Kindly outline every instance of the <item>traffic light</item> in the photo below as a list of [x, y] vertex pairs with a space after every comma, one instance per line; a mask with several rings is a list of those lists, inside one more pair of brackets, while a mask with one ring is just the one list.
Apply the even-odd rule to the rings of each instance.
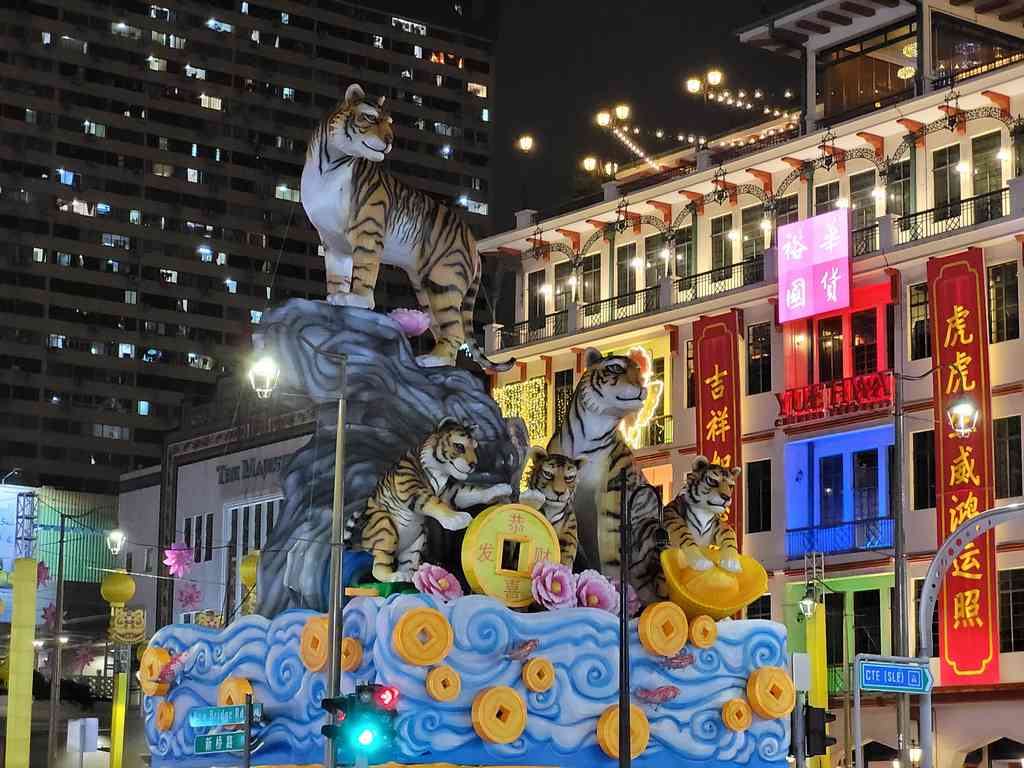
[[332, 723], [322, 727], [321, 732], [333, 741], [337, 759], [340, 764], [354, 763], [357, 756], [369, 756], [389, 748], [393, 743], [395, 711], [399, 695], [398, 688], [377, 684], [358, 684], [354, 693], [343, 697], [322, 700], [322, 707], [332, 714]]
[[822, 708], [807, 706], [805, 710], [805, 732], [806, 756], [811, 757], [827, 754], [827, 748], [836, 745], [836, 738], [827, 735], [827, 724], [836, 721], [836, 715]]

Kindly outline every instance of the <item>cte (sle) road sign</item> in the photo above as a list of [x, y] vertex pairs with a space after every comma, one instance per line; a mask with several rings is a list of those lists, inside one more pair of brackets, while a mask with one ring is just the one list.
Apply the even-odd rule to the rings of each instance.
[[866, 690], [913, 694], [925, 694], [932, 690], [933, 678], [929, 668], [925, 665], [876, 661], [860, 661], [859, 666], [859, 680], [861, 689]]

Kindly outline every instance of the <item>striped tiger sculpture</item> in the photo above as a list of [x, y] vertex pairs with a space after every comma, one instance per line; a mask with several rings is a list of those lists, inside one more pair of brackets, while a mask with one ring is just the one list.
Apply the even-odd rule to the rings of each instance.
[[408, 275], [420, 306], [429, 311], [435, 346], [430, 354], [419, 357], [421, 366], [453, 365], [460, 348], [483, 367], [506, 371], [515, 361], [497, 365], [486, 359], [472, 340], [472, 318], [481, 276], [481, 264], [472, 232], [453, 210], [390, 175], [381, 165], [394, 143], [392, 119], [383, 106], [384, 99], [370, 100], [358, 84], [349, 85], [344, 100], [317, 125], [310, 139], [301, 179], [301, 201], [324, 246], [328, 303], [373, 309], [375, 288], [381, 263], [401, 267]]
[[617, 583], [620, 572], [620, 498], [622, 470], [625, 470], [625, 492], [632, 523], [632, 540], [630, 580], [642, 601], [649, 602], [665, 595], [665, 589], [659, 558], [659, 547], [668, 543], [679, 545], [685, 532], [681, 518], [664, 518], [659, 491], [648, 483], [634, 462], [632, 453], [619, 430], [621, 419], [641, 409], [646, 396], [646, 381], [637, 362], [626, 356], [605, 356], [591, 347], [585, 351], [585, 369], [570, 402], [566, 419], [556, 430], [547, 446], [548, 455], [559, 454], [586, 461], [579, 470], [574, 502], [579, 532], [579, 548], [586, 567], [598, 570]]
[[691, 471], [687, 475], [686, 487], [666, 508], [666, 513], [685, 521], [685, 526], [680, 544], [688, 565], [696, 571], [706, 571], [714, 565], [705, 555], [701, 548], [714, 545], [719, 548], [720, 555], [718, 565], [726, 571], [737, 573], [741, 570], [735, 530], [728, 524], [728, 509], [734, 493], [737, 480], [741, 470], [737, 467], [731, 468], [711, 463], [705, 456], [697, 455], [694, 460]]
[[520, 493], [520, 502], [533, 507], [542, 513], [554, 528], [558, 538], [562, 564], [571, 567], [576, 557], [579, 542], [577, 521], [573, 506], [573, 499], [579, 470], [586, 459], [575, 459], [559, 454], [549, 454], [542, 448], [535, 446], [530, 449], [531, 469], [526, 481], [528, 488]]
[[393, 468], [382, 476], [367, 503], [365, 514], [351, 516], [346, 528], [345, 541], [354, 545], [359, 534], [359, 548], [373, 555], [372, 575], [380, 582], [411, 581], [412, 575], [421, 564], [426, 541], [425, 517], [434, 518], [445, 530], [458, 531], [467, 527], [473, 518], [464, 508], [507, 500], [513, 492], [509, 484], [498, 484], [486, 487], [469, 485], [464, 482], [477, 466], [477, 442], [470, 429], [451, 417], [443, 419], [419, 447], [406, 453]]

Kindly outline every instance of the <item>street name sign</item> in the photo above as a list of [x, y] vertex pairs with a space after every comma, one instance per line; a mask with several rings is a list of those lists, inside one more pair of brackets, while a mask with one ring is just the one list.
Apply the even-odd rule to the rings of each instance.
[[[200, 727], [213, 727], [227, 725], [244, 725], [246, 718], [246, 705], [231, 705], [227, 706], [195, 708], [189, 711], [189, 723], [193, 728]], [[255, 702], [252, 706], [252, 717], [254, 722], [262, 718], [263, 705]]]
[[916, 664], [875, 661], [860, 661], [859, 666], [860, 689], [866, 690], [913, 694], [924, 694], [932, 691], [933, 679], [928, 666]]
[[245, 747], [245, 731], [236, 731], [228, 733], [195, 737], [195, 754], [203, 754], [236, 751], [242, 751]]

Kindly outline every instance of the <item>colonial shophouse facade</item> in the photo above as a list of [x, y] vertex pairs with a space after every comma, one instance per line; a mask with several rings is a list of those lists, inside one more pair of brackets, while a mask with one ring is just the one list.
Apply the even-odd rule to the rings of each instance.
[[[744, 552], [762, 561], [769, 573], [769, 591], [747, 614], [787, 622], [794, 650], [803, 647], [797, 604], [805, 589], [805, 554], [823, 552], [831, 709], [841, 711], [833, 760], [843, 760], [850, 740], [841, 710], [848, 683], [844, 665], [858, 653], [893, 653], [894, 477], [901, 474], [910, 576], [910, 648], [917, 649], [916, 596], [941, 534], [985, 508], [1024, 499], [1021, 421], [1024, 410], [1024, 352], [1019, 309], [1024, 210], [1020, 116], [1024, 109], [1024, 27], [969, 3], [875, 1], [868, 3], [810, 2], [740, 33], [742, 39], [787, 53], [800, 52], [807, 65], [803, 114], [782, 115], [762, 125], [654, 158], [663, 170], [645, 176], [646, 164], [631, 167], [605, 186], [603, 199], [557, 215], [520, 212], [516, 229], [482, 241], [481, 250], [502, 253], [519, 267], [516, 324], [488, 329], [489, 352], [517, 358], [517, 367], [493, 379], [494, 394], [506, 413], [524, 416], [534, 442], [543, 445], [565, 412], [588, 346], [606, 353], [643, 349], [661, 397], [628, 436], [646, 475], [668, 500], [679, 491], [698, 451], [743, 466], [736, 515]], [[1006, 759], [1007, 738], [1019, 741], [1024, 700], [1024, 525], [1024, 520], [999, 527], [962, 566], [959, 585], [947, 581], [947, 601], [935, 626], [935, 697], [936, 764], [944, 768]], [[793, 233], [831, 211], [850, 255], [806, 276], [803, 294], [792, 282]], [[866, 711], [864, 737], [880, 755], [896, 744], [893, 701], [878, 697]], [[968, 397], [981, 412], [976, 431], [962, 441], [950, 430], [946, 410], [957, 397]], [[904, 460], [894, 461], [894, 391], [902, 381]]]

